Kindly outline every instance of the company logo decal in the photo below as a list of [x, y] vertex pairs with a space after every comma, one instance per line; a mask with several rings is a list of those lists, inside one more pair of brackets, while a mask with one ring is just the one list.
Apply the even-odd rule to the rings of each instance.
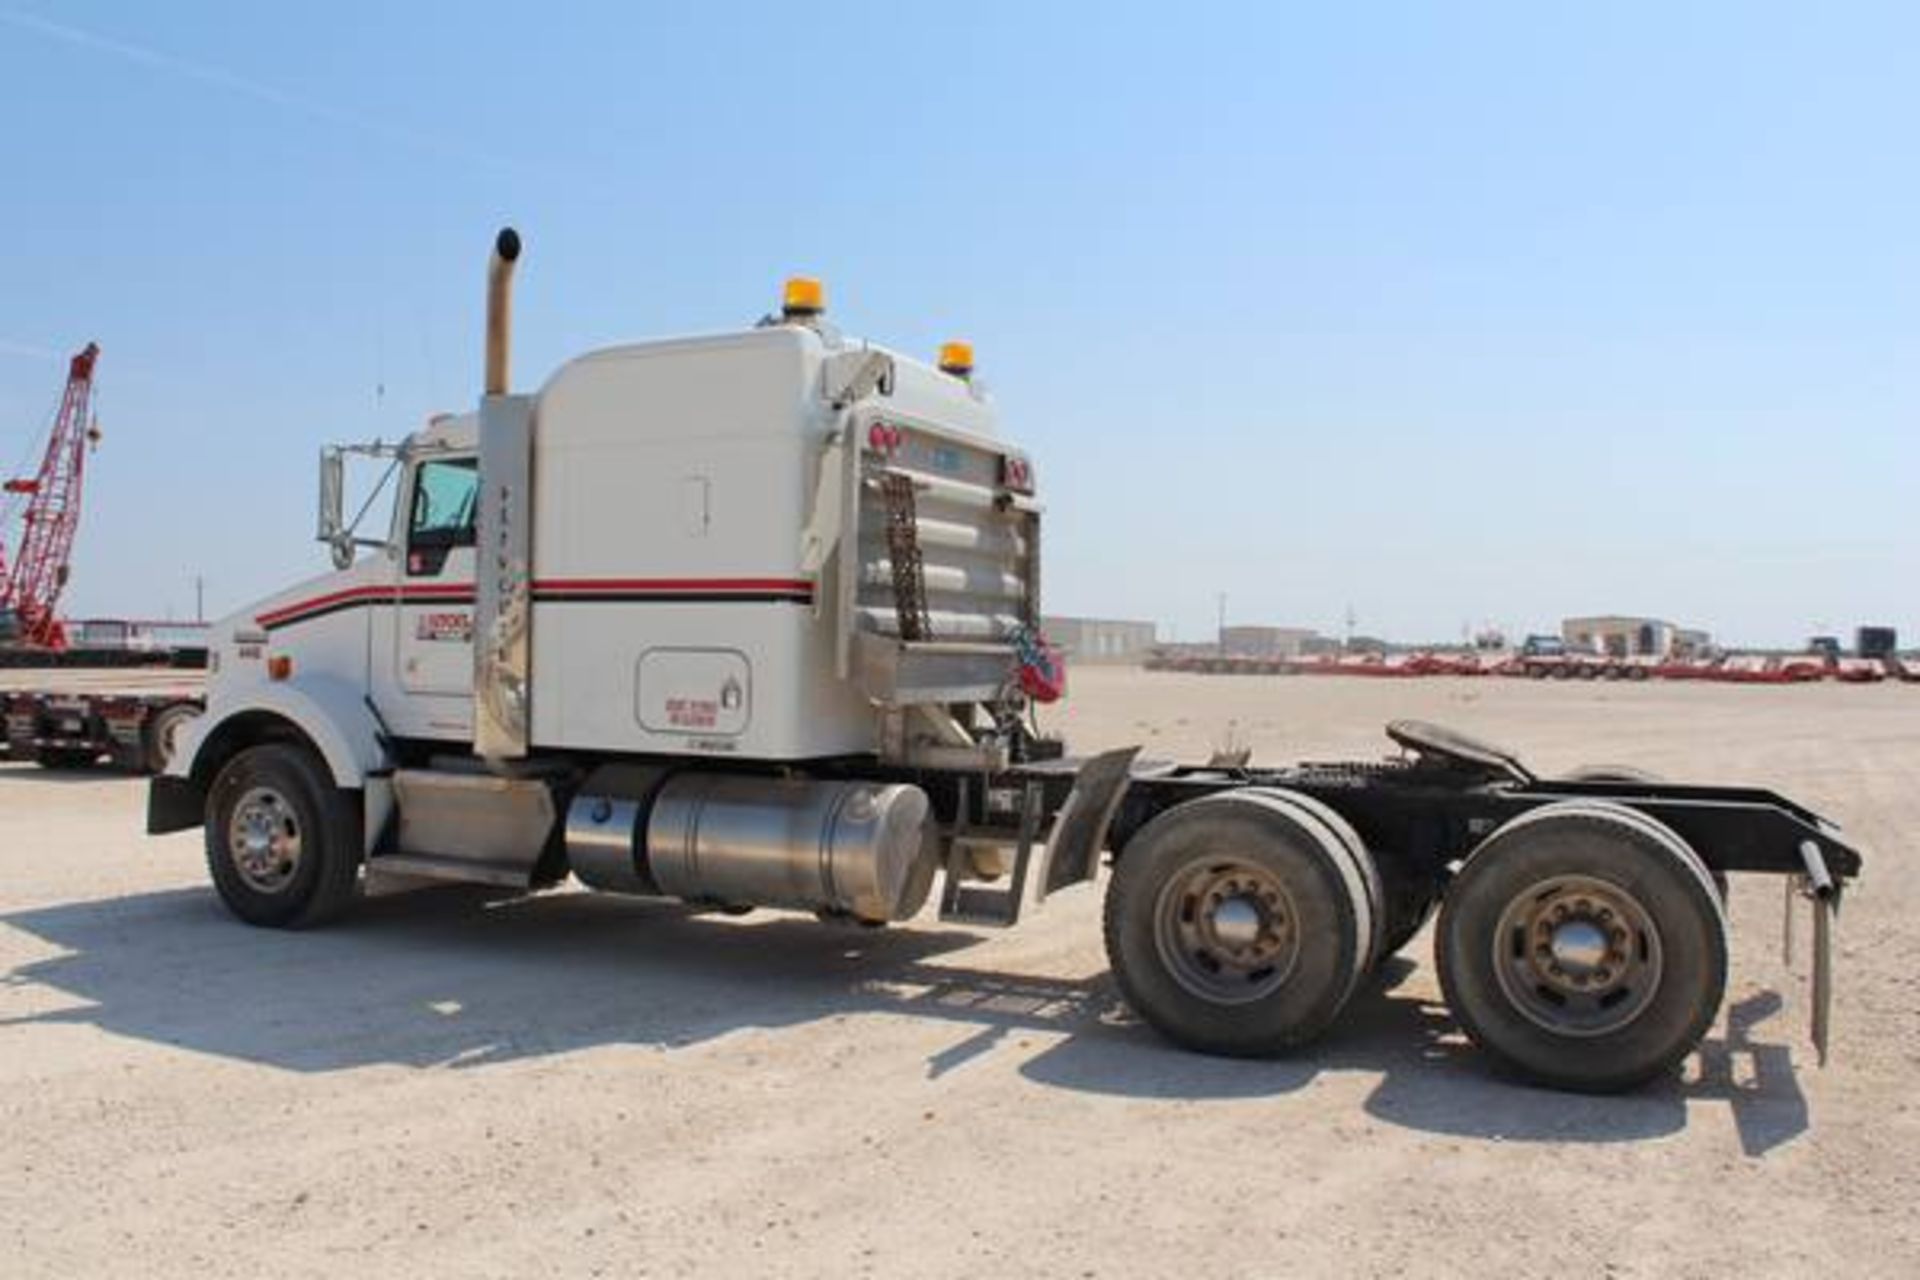
[[466, 643], [471, 641], [473, 630], [472, 614], [464, 612], [435, 612], [421, 613], [416, 620], [415, 635], [418, 640], [429, 642], [443, 642]]

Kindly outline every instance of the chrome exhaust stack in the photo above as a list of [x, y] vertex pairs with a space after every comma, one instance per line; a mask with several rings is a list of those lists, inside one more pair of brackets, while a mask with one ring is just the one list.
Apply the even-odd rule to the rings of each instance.
[[487, 288], [484, 389], [479, 412], [479, 466], [482, 479], [477, 523], [474, 670], [475, 750], [495, 767], [528, 756], [531, 743], [530, 619], [532, 568], [532, 468], [535, 396], [508, 394], [512, 277], [522, 246], [518, 233], [508, 226], [498, 233], [489, 266]]
[[484, 381], [483, 392], [490, 397], [508, 393], [511, 337], [511, 305], [514, 268], [521, 251], [521, 240], [513, 227], [505, 227], [499, 231], [490, 263], [487, 282]]

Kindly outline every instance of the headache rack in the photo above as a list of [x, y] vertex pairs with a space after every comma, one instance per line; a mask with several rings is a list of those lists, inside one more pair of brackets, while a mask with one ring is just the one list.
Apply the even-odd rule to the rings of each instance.
[[1018, 656], [1015, 637], [1038, 629], [1039, 506], [1000, 485], [1004, 453], [992, 444], [890, 412], [851, 412], [826, 449], [803, 565], [813, 571], [824, 568], [836, 548], [816, 606], [833, 610], [838, 675], [853, 680], [873, 703], [887, 710], [1005, 702], [1014, 683]]

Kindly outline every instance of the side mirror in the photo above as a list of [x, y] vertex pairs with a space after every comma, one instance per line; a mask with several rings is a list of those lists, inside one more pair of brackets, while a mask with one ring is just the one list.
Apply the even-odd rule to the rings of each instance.
[[344, 454], [336, 445], [322, 448], [319, 459], [319, 492], [317, 530], [316, 537], [318, 541], [331, 542], [343, 529], [344, 468]]
[[332, 562], [338, 570], [350, 567], [355, 556], [351, 533], [346, 529], [343, 510], [345, 478], [344, 451], [336, 445], [322, 448], [319, 461], [319, 491], [316, 539], [329, 544]]

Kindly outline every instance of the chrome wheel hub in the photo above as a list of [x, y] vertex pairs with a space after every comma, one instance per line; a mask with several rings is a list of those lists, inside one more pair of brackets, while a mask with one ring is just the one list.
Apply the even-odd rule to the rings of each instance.
[[246, 791], [234, 808], [228, 827], [228, 855], [237, 873], [250, 888], [266, 894], [281, 892], [291, 883], [298, 870], [302, 853], [302, 837], [298, 816], [286, 798], [271, 787], [259, 786]]
[[1213, 909], [1212, 928], [1215, 935], [1224, 945], [1237, 950], [1258, 946], [1264, 923], [1257, 900], [1236, 895], [1222, 901]]
[[1636, 1019], [1656, 993], [1664, 969], [1659, 934], [1646, 907], [1625, 887], [1593, 877], [1563, 876], [1537, 882], [1508, 901], [1494, 936], [1494, 965], [1502, 990], [1517, 1011], [1540, 1027], [1561, 1035], [1596, 1036], [1619, 1029]]
[[1192, 994], [1215, 1003], [1239, 1003], [1259, 999], [1285, 984], [1298, 958], [1300, 943], [1296, 911], [1284, 885], [1268, 871], [1243, 861], [1223, 859], [1198, 863], [1172, 878], [1161, 892], [1155, 908], [1155, 938], [1160, 957], [1175, 980]]
[[1593, 921], [1585, 919], [1571, 919], [1552, 929], [1549, 942], [1550, 958], [1561, 966], [1564, 971], [1591, 977], [1602, 969], [1613, 950], [1609, 936]]

